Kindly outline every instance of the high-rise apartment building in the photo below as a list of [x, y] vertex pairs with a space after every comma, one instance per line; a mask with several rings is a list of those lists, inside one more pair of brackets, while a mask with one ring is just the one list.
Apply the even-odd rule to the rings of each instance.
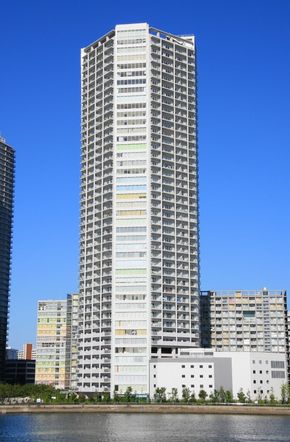
[[9, 301], [10, 279], [11, 259], [12, 233], [13, 211], [14, 185], [15, 152], [13, 148], [6, 144], [5, 140], [0, 137], [0, 382], [4, 380], [5, 372], [4, 370], [5, 366], [6, 344], [7, 338]]
[[200, 306], [201, 310], [201, 345], [204, 347], [211, 347], [218, 351], [250, 351], [288, 353], [287, 306], [287, 294], [283, 291], [271, 291], [264, 289], [260, 291], [217, 291], [201, 292]]
[[139, 394], [149, 394], [149, 362], [151, 354], [172, 353], [178, 348], [199, 346], [199, 246], [198, 223], [198, 185], [196, 119], [195, 44], [193, 36], [177, 36], [143, 24], [120, 25], [84, 49], [81, 54], [82, 88], [82, 153], [81, 198], [80, 286], [78, 385], [80, 391], [108, 391], [122, 394], [129, 385]]

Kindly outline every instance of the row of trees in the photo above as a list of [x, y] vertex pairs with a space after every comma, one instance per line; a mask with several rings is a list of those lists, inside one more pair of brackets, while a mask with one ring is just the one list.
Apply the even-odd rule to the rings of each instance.
[[[20, 385], [0, 384], [0, 403], [17, 403], [17, 399], [22, 398], [26, 398], [26, 402], [32, 403], [41, 402], [47, 404], [67, 404], [90, 403], [147, 403], [151, 401], [146, 397], [141, 397], [134, 393], [131, 387], [127, 388], [126, 392], [122, 395], [116, 394], [111, 400], [109, 393], [87, 395], [60, 391], [49, 385], [33, 385], [35, 384]], [[182, 398], [179, 397], [177, 388], [173, 388], [168, 393], [164, 387], [160, 387], [155, 390], [153, 402], [162, 403], [182, 403], [186, 404], [195, 403], [253, 403], [249, 391], [244, 393], [242, 389], [238, 392], [236, 401], [234, 399], [231, 391], [226, 390], [222, 387], [209, 395], [204, 389], [200, 390], [197, 396], [185, 386], [182, 391]], [[258, 403], [275, 405], [280, 403], [285, 404], [290, 404], [290, 385], [284, 383], [281, 387], [281, 399], [279, 400], [274, 396], [273, 392], [267, 396], [262, 397], [258, 393]]]
[[[253, 403], [249, 390], [245, 393], [242, 388], [237, 394], [237, 399], [235, 400], [231, 391], [230, 390], [226, 390], [222, 387], [218, 390], [214, 390], [214, 392], [209, 395], [205, 390], [201, 389], [196, 397], [195, 393], [191, 392], [189, 388], [185, 387], [182, 390], [182, 400], [179, 399], [178, 391], [176, 388], [172, 388], [171, 392], [167, 394], [166, 388], [163, 387], [155, 389], [154, 400], [159, 403], [170, 402], [174, 403], [178, 402], [187, 403], [203, 403], [207, 402], [212, 403]], [[282, 384], [281, 389], [281, 399], [276, 398], [272, 390], [269, 395], [262, 396], [262, 394], [258, 392], [257, 398], [256, 402], [260, 404], [268, 404], [273, 405], [281, 403], [284, 404], [290, 404], [290, 384]]]

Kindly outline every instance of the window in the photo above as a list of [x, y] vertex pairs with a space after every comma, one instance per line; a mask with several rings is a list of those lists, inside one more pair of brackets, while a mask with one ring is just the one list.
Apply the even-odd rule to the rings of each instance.
[[144, 232], [146, 231], [146, 227], [117, 227], [116, 230], [118, 232]]
[[253, 383], [256, 384], [256, 380], [253, 380]]
[[263, 380], [260, 380], [260, 384], [264, 383], [263, 382]]
[[213, 388], [213, 385], [209, 385], [209, 388]]
[[153, 377], [156, 378], [156, 374], [155, 373]]
[[194, 388], [194, 385], [192, 383], [191, 388]]
[[203, 389], [204, 387], [204, 385], [202, 384], [200, 384], [200, 389]]
[[209, 378], [212, 378], [212, 375], [209, 375]]
[[185, 388], [187, 386], [184, 384], [182, 384], [182, 388]]
[[117, 243], [120, 242], [132, 242], [138, 243], [142, 242], [146, 240], [146, 236], [138, 236], [132, 235], [129, 235], [125, 236], [117, 236], [116, 239]]
[[190, 368], [194, 368], [194, 365], [191, 365]]
[[183, 368], [185, 368], [185, 365], [180, 366]]
[[262, 374], [262, 370], [260, 370], [259, 373]]
[[144, 84], [146, 83], [146, 79], [125, 79], [123, 80], [119, 80], [117, 81], [117, 85], [130, 85], [134, 84], [132, 85], [139, 84]]
[[[123, 104], [117, 104], [117, 109], [129, 109], [144, 108], [146, 107], [146, 103], [125, 103]], [[143, 64], [139, 64], [141, 65], [119, 65], [118, 67], [121, 69], [123, 69], [131, 67], [144, 67], [147, 65]]]
[[284, 361], [271, 361], [271, 368], [284, 368]]
[[185, 375], [182, 375], [182, 378], [185, 378]]
[[199, 368], [203, 368], [203, 365], [199, 365]]
[[253, 370], [253, 374], [256, 374], [256, 370]]
[[200, 375], [200, 378], [203, 378], [203, 375]]
[[271, 373], [271, 377], [274, 378], [279, 379], [277, 378], [281, 379], [284, 379], [285, 377], [285, 372], [283, 371], [272, 371]]
[[191, 378], [194, 378], [194, 375], [191, 375]]
[[117, 192], [121, 192], [132, 191], [132, 192], [137, 191], [146, 191], [146, 185], [119, 185], [121, 186], [117, 186]]
[[209, 365], [208, 368], [212, 368], [212, 365]]
[[118, 93], [129, 93], [144, 92], [145, 90], [145, 88], [143, 87], [129, 87], [127, 88], [120, 88], [118, 89]]

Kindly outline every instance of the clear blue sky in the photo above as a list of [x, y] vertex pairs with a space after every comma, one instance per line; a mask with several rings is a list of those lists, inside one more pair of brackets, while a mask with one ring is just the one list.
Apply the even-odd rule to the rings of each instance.
[[61, 298], [78, 288], [78, 268], [80, 97], [80, 49], [98, 38], [119, 23], [144, 22], [176, 34], [196, 34], [198, 50], [198, 88], [199, 122], [201, 278], [203, 289], [256, 289], [265, 286], [271, 289], [290, 289], [289, 240], [290, 218], [289, 191], [290, 144], [290, 2], [286, 0], [223, 0], [137, 1], [47, 0], [15, 0], [1, 4], [0, 71], [0, 132], [17, 151], [15, 215], [10, 317], [10, 344], [19, 348], [26, 341], [35, 341], [37, 299]]

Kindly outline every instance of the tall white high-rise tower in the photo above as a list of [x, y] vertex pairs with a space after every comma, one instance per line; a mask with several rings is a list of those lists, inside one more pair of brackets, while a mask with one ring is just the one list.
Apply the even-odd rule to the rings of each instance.
[[175, 352], [176, 348], [199, 346], [199, 245], [198, 222], [198, 170], [197, 163], [195, 47], [193, 36], [176, 36], [143, 24], [117, 25], [115, 29], [81, 51], [82, 78], [82, 159], [81, 192], [80, 289], [78, 384], [79, 391], [108, 391], [122, 394], [129, 385], [139, 394], [147, 394], [149, 390], [149, 361], [152, 355]]

